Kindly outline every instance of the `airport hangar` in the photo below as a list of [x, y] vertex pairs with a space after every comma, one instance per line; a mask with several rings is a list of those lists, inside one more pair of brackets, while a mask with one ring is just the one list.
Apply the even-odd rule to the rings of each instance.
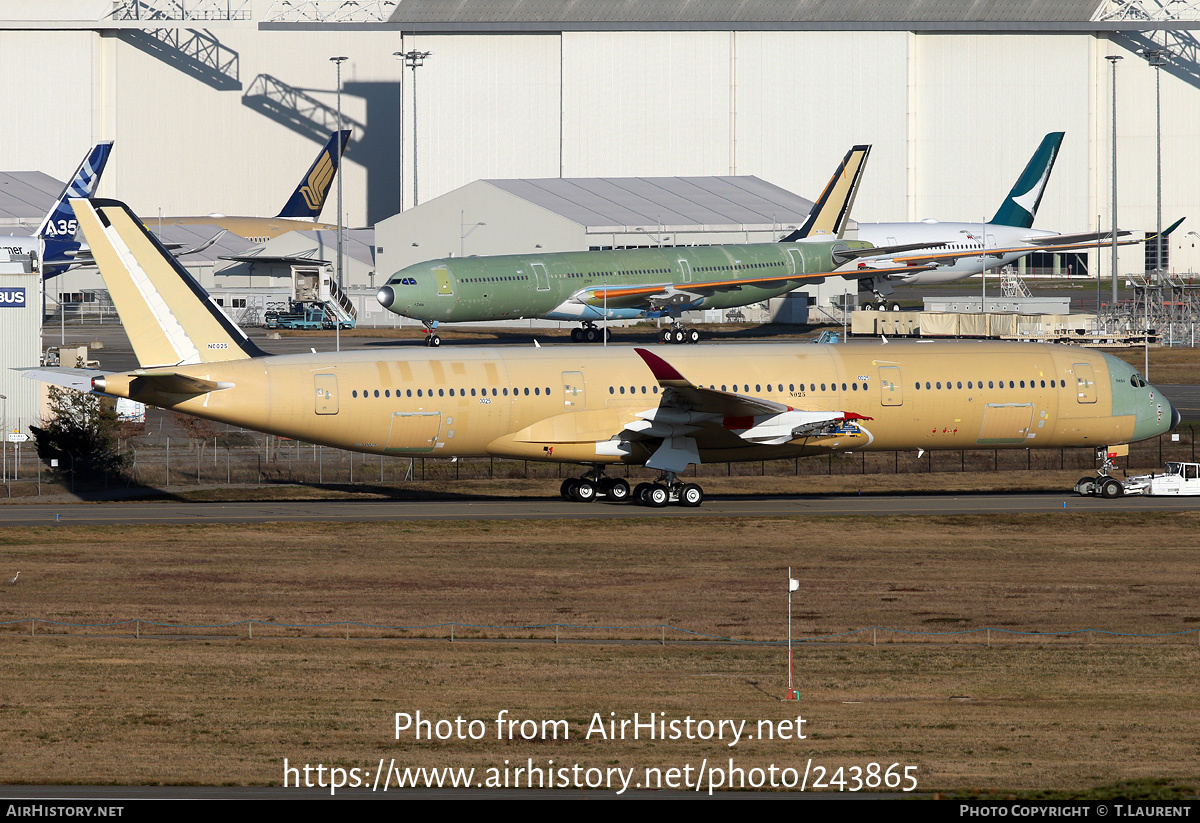
[[[1116, 55], [1119, 213], [1123, 227], [1143, 232], [1156, 226], [1155, 71], [1137, 50], [1163, 43], [1175, 52], [1161, 71], [1163, 220], [1198, 213], [1200, 167], [1191, 161], [1200, 133], [1200, 70], [1191, 20], [1170, 19], [1150, 0], [1136, 2], [988, 0], [967, 4], [946, 0], [846, 3], [816, 0], [495, 3], [488, 0], [411, 0], [365, 3], [228, 0], [67, 0], [51, 4], [0, 0], [0, 59], [12, 128], [0, 148], [0, 169], [40, 169], [61, 177], [95, 139], [117, 140], [99, 194], [124, 200], [142, 215], [275, 214], [337, 119], [337, 69], [329, 58], [343, 55], [341, 111], [353, 134], [342, 173], [346, 225], [373, 226], [405, 210], [480, 180], [753, 176], [798, 195], [814, 198], [851, 144], [872, 143], [874, 150], [853, 216], [858, 220], [983, 219], [992, 216], [1044, 133], [1062, 130], [1067, 135], [1035, 225], [1069, 232], [1110, 225], [1112, 69], [1105, 56]], [[466, 225], [485, 221], [468, 239], [473, 254], [499, 251], [508, 232], [501, 214], [463, 216]], [[1185, 222], [1170, 250], [1173, 270], [1200, 268], [1200, 254]], [[379, 236], [381, 273], [417, 239]], [[1143, 270], [1140, 246], [1121, 250], [1121, 273]], [[417, 69], [404, 71], [394, 52], [430, 52]], [[53, 117], [40, 115], [52, 98]]]

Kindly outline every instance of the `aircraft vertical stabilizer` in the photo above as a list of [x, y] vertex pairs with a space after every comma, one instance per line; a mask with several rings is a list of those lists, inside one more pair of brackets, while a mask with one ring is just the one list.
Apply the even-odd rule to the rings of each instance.
[[277, 217], [289, 219], [307, 219], [316, 220], [321, 212], [349, 140], [350, 129], [333, 133]]
[[142, 367], [176, 366], [243, 359], [263, 354], [222, 311], [195, 280], [144, 226], [138, 217], [122, 202], [99, 199], [72, 199], [70, 203]]
[[802, 227], [783, 238], [780, 242], [794, 242], [800, 239], [822, 235], [841, 238], [844, 233], [870, 150], [870, 145], [857, 145], [850, 150], [816, 202], [812, 211]]
[[84, 159], [73, 176], [64, 188], [41, 223], [35, 235], [42, 240], [43, 276], [50, 277], [65, 272], [70, 265], [55, 265], [46, 261], [61, 261], [68, 253], [77, 249], [76, 239], [77, 225], [68, 201], [73, 198], [93, 197], [113, 146], [113, 140], [96, 143]]
[[990, 222], [996, 224], [1027, 228], [1032, 227], [1034, 219], [1064, 136], [1064, 132], [1054, 132], [1046, 135], [996, 214]]

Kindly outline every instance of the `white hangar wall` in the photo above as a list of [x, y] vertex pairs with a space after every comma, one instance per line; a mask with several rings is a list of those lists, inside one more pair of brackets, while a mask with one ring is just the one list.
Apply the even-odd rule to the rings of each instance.
[[[399, 62], [391, 55], [402, 48], [433, 52], [417, 74], [418, 176], [422, 202], [482, 178], [503, 178], [753, 174], [805, 196], [815, 197], [850, 144], [866, 142], [875, 147], [854, 212], [859, 221], [990, 218], [1044, 133], [1068, 132], [1037, 225], [1072, 232], [1109, 224], [1110, 70], [1105, 54], [1123, 54], [1118, 70], [1119, 185], [1121, 225], [1139, 230], [1154, 227], [1154, 71], [1128, 46], [1089, 34], [943, 34], [877, 31], [599, 32], [406, 35], [378, 30], [260, 31], [254, 23], [213, 23], [201, 30], [231, 67], [206, 80], [135, 45], [136, 32], [20, 29], [0, 22], [0, 66], [6, 85], [7, 137], [0, 144], [0, 169], [40, 169], [64, 179], [95, 139], [118, 140], [100, 194], [124, 199], [149, 219], [163, 214], [275, 214], [315, 155], [318, 131], [334, 128], [335, 70], [328, 57], [345, 54], [343, 111], [356, 130], [343, 173], [347, 217], [352, 226], [378, 222], [399, 209]], [[1163, 79], [1164, 222], [1194, 214], [1172, 243], [1174, 268], [1200, 268], [1200, 256], [1185, 231], [1200, 228], [1200, 173], [1191, 159], [1200, 139], [1200, 89], [1194, 74], [1165, 69]], [[412, 88], [407, 85], [405, 154], [407, 205], [412, 206]], [[258, 93], [268, 82], [296, 97], [296, 105], [273, 113]], [[1122, 269], [1140, 269], [1141, 249], [1122, 250]]]

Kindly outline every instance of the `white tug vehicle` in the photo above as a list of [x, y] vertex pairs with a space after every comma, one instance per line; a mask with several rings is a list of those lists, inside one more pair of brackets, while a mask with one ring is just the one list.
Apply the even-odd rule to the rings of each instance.
[[1200, 463], [1182, 462], [1167, 462], [1164, 473], [1134, 476], [1121, 481], [1111, 477], [1083, 478], [1074, 489], [1083, 496], [1093, 495], [1111, 499], [1126, 495], [1167, 496], [1200, 496]]

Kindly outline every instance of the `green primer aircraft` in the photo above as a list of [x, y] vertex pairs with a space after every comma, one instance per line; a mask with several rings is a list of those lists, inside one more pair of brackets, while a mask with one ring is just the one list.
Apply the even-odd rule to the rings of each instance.
[[834, 275], [856, 279], [880, 274], [919, 271], [926, 266], [836, 270], [858, 258], [914, 248], [910, 246], [881, 248], [843, 237], [870, 147], [864, 145], [851, 148], [825, 189], [794, 242], [509, 255], [435, 259], [397, 271], [377, 293], [379, 302], [389, 310], [424, 322], [429, 346], [441, 345], [435, 330], [439, 322], [486, 321], [532, 317], [582, 322], [571, 334], [575, 343], [605, 340], [606, 332], [596, 328], [594, 321], [670, 317], [674, 323], [661, 334], [664, 343], [698, 342], [699, 331], [684, 328], [677, 318], [681, 312], [698, 309], [726, 309], [750, 305]]

